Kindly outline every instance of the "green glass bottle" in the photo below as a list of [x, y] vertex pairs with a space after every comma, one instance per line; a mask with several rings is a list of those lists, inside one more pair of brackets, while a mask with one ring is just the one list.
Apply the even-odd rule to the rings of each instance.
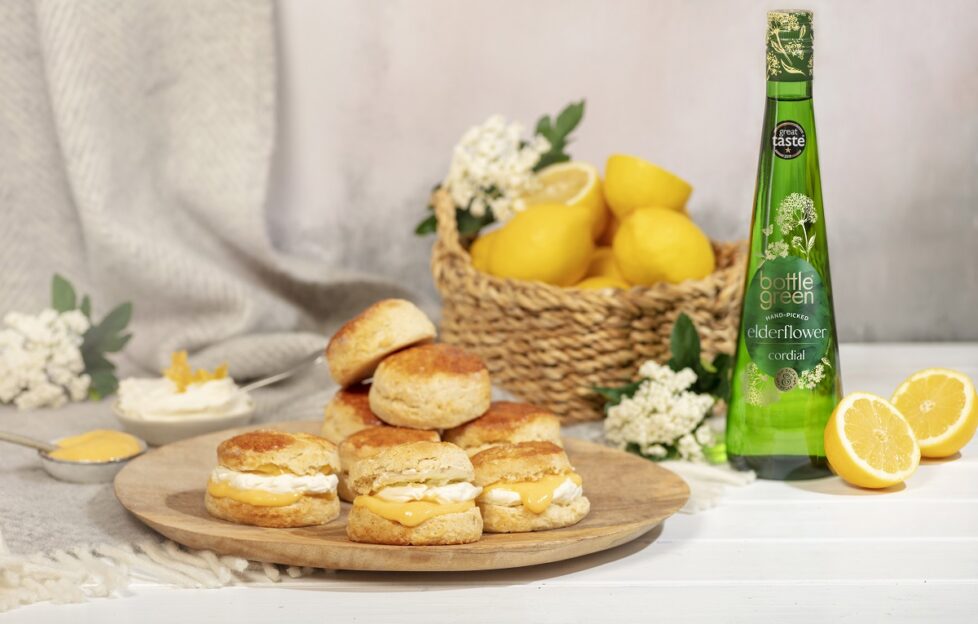
[[841, 395], [840, 373], [812, 97], [812, 13], [807, 11], [773, 11], [768, 14], [767, 51], [767, 100], [750, 237], [750, 247], [727, 427], [727, 453], [734, 468], [755, 470], [762, 479], [803, 479], [829, 475], [823, 444], [823, 430]]

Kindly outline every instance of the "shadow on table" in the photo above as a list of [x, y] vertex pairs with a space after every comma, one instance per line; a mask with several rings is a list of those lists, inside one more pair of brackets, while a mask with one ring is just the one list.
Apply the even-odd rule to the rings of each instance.
[[507, 586], [547, 580], [609, 564], [642, 551], [659, 538], [664, 527], [660, 524], [644, 535], [630, 542], [608, 550], [563, 561], [518, 568], [482, 571], [456, 572], [372, 572], [343, 570], [319, 572], [308, 578], [313, 582], [306, 585], [296, 583], [289, 586], [290, 589], [302, 590], [331, 591], [331, 587], [321, 581], [341, 581], [334, 589], [346, 592], [372, 592], [421, 591], [445, 589], [458, 589], [475, 586]]

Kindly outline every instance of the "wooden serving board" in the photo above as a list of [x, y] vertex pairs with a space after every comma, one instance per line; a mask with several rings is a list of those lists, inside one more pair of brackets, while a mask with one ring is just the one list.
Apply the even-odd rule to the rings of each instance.
[[[570, 439], [565, 440], [569, 458], [583, 479], [585, 492], [591, 502], [591, 513], [579, 524], [558, 530], [516, 534], [485, 534], [479, 542], [463, 545], [441, 546], [391, 546], [353, 543], [346, 538], [345, 527], [349, 504], [343, 503], [340, 517], [326, 526], [289, 529], [277, 529], [238, 525], [210, 517], [202, 503], [208, 475], [216, 463], [216, 448], [220, 441], [255, 426], [204, 435], [164, 446], [131, 461], [115, 478], [115, 493], [122, 505], [155, 530], [184, 546], [266, 562], [333, 569], [393, 571], [456, 571], [510, 568], [553, 562], [605, 550], [636, 539], [679, 510], [690, 496], [687, 484], [675, 474], [644, 459], [592, 443]], [[268, 426], [277, 429], [318, 433], [319, 423], [295, 421]]]

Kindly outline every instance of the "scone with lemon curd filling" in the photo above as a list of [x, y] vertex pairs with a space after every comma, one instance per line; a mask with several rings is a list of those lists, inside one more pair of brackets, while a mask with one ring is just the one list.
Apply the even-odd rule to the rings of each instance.
[[370, 407], [379, 418], [391, 425], [421, 429], [444, 429], [454, 427], [479, 417], [489, 409], [491, 398], [491, 388], [488, 370], [481, 358], [456, 347], [445, 344], [429, 344], [406, 349], [388, 357], [381, 362], [374, 375], [369, 394]]
[[205, 507], [212, 516], [232, 522], [267, 527], [298, 527], [324, 524], [339, 516], [340, 507], [337, 492], [339, 460], [335, 445], [323, 438], [305, 433], [291, 433], [269, 430], [255, 430], [222, 441], [217, 450], [218, 465], [211, 474], [205, 496]]
[[583, 494], [582, 480], [571, 465], [563, 449], [550, 442], [538, 441], [490, 448], [475, 455], [472, 459], [476, 475], [475, 483], [484, 489], [476, 502], [481, 510], [486, 531], [503, 533], [545, 530], [569, 526], [581, 521], [590, 511], [590, 502]]
[[437, 432], [433, 431], [384, 426], [364, 429], [346, 438], [338, 447], [341, 469], [339, 476], [338, 492], [341, 499], [352, 503], [355, 497], [349, 486], [349, 473], [350, 467], [360, 460], [374, 456], [398, 445], [422, 441], [438, 442], [440, 438]]
[[398, 299], [386, 299], [375, 303], [346, 323], [333, 335], [326, 348], [325, 354], [332, 377], [340, 385], [346, 387], [371, 377], [383, 358], [403, 348], [433, 340], [436, 334], [435, 326], [423, 311], [409, 301]]
[[473, 485], [473, 467], [466, 453], [456, 446], [447, 443], [422, 441], [395, 446], [379, 454], [359, 460], [350, 467], [349, 484], [356, 496], [348, 518], [347, 534], [351, 541], [395, 545], [440, 545], [469, 543], [479, 540], [482, 532], [482, 518], [474, 501], [482, 489]]
[[368, 397], [369, 385], [363, 384], [359, 384], [346, 388], [339, 388], [324, 409], [324, 417], [321, 429], [321, 436], [338, 445], [347, 437], [357, 432], [372, 427], [386, 425], [370, 410]]
[[443, 437], [445, 441], [453, 443], [466, 450], [470, 456], [494, 446], [502, 444], [512, 444], [529, 441], [549, 441], [558, 446], [563, 446], [560, 436], [560, 420], [549, 410], [529, 404], [504, 401], [497, 401], [492, 403], [488, 411], [477, 419], [444, 432]]

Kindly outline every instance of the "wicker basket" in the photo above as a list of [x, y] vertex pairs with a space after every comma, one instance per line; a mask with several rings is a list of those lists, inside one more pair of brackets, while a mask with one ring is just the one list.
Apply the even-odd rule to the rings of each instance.
[[601, 419], [601, 402], [592, 387], [618, 385], [633, 379], [640, 364], [649, 359], [664, 361], [670, 356], [669, 340], [674, 321], [682, 311], [690, 316], [698, 329], [705, 355], [734, 349], [746, 256], [745, 243], [714, 243], [718, 269], [706, 279], [616, 291], [571, 290], [541, 283], [498, 278], [476, 270], [459, 240], [453, 203], [447, 193], [440, 189], [432, 197], [439, 226], [431, 260], [434, 281], [443, 298], [441, 339], [476, 353], [486, 361], [494, 383], [525, 400], [547, 407], [567, 422]]

